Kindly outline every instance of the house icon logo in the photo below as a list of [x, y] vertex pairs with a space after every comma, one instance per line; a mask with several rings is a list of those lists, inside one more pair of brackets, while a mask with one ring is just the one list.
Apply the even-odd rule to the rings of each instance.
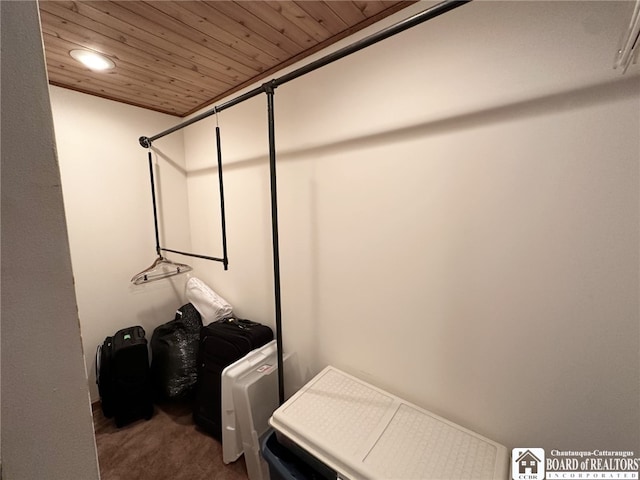
[[543, 448], [516, 448], [512, 450], [512, 463], [511, 467], [513, 480], [544, 480], [545, 476], [545, 453]]

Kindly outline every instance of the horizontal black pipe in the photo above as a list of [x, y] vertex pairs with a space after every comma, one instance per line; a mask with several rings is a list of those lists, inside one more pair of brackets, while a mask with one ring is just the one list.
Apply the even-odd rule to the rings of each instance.
[[323, 57], [278, 78], [264, 84], [207, 111], [151, 137], [140, 137], [139, 142], [144, 148], [149, 148], [153, 141], [179, 130], [267, 91], [267, 83], [272, 88], [279, 86], [326, 65], [390, 37], [465, 4], [472, 0], [447, 0], [408, 18]]
[[221, 262], [225, 263], [226, 261], [225, 259], [203, 255], [179, 251], [166, 248], [159, 248], [159, 250], [167, 252], [170, 252], [182, 255], [199, 258], [209, 260]]
[[140, 144], [145, 148], [149, 148], [152, 142], [156, 140], [188, 126], [238, 104], [244, 101], [254, 97], [264, 92], [264, 89], [261, 85], [248, 92], [217, 106], [210, 110], [202, 113], [186, 121], [176, 125], [151, 137], [140, 137], [139, 140]]

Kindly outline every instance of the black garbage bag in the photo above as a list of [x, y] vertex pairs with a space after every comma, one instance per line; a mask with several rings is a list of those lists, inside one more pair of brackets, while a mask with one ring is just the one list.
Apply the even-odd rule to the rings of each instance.
[[155, 389], [161, 398], [170, 399], [179, 399], [187, 397], [193, 392], [197, 379], [197, 356], [199, 344], [199, 336], [202, 325], [201, 316], [192, 304], [188, 303], [177, 310], [175, 319], [156, 328], [153, 333], [151, 340], [152, 359], [151, 366], [151, 371]]

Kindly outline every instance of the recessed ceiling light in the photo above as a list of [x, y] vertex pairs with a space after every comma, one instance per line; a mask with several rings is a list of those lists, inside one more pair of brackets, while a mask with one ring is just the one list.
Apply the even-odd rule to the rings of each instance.
[[90, 69], [99, 71], [112, 69], [115, 67], [115, 63], [110, 59], [105, 56], [92, 51], [76, 49], [69, 52], [70, 56], [83, 64]]

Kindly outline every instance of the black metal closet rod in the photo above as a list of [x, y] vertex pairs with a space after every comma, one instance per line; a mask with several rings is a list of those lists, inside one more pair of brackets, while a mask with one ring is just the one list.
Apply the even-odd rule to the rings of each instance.
[[472, 1], [470, 0], [446, 0], [408, 18], [325, 56], [278, 78], [272, 80], [237, 97], [219, 105], [188, 120], [155, 135], [151, 137], [140, 137], [139, 142], [144, 148], [149, 148], [154, 141], [249, 99], [266, 92], [266, 84], [271, 88], [275, 88], [299, 77], [390, 37]]
[[225, 264], [225, 270], [226, 268], [227, 260], [224, 258], [215, 257], [204, 255], [192, 253], [185, 252], [171, 249], [162, 247], [159, 247], [159, 250], [167, 252], [170, 252], [182, 255], [187, 256], [204, 259], [214, 261], [221, 262]]

